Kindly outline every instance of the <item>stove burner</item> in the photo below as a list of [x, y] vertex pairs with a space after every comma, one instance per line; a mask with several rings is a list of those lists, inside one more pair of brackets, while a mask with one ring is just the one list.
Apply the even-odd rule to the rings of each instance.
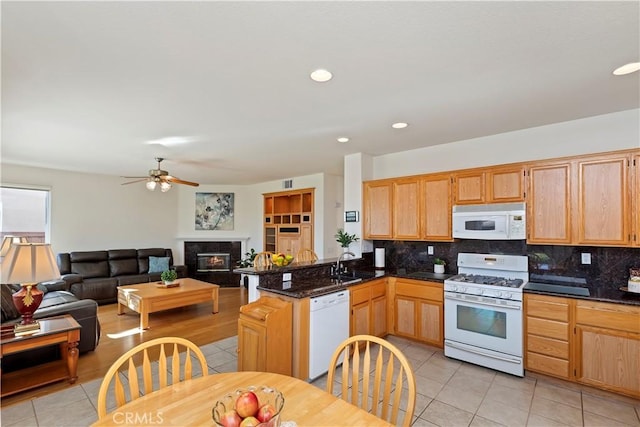
[[501, 277], [488, 276], [468, 274], [459, 274], [455, 276], [448, 279], [455, 282], [461, 282], [505, 287], [518, 288], [525, 282], [521, 279], [509, 279]]

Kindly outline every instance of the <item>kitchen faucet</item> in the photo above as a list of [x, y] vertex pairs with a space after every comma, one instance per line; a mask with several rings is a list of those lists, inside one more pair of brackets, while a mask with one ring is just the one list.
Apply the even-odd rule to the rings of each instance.
[[342, 272], [341, 266], [341, 262], [344, 256], [346, 255], [350, 255], [354, 257], [356, 257], [357, 256], [353, 253], [349, 251], [347, 251], [340, 254], [336, 263], [336, 274], [340, 275]]

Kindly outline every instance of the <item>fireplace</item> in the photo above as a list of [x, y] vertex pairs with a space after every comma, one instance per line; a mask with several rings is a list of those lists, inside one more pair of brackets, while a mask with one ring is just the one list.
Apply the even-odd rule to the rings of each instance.
[[230, 271], [230, 253], [196, 253], [197, 263], [197, 272]]

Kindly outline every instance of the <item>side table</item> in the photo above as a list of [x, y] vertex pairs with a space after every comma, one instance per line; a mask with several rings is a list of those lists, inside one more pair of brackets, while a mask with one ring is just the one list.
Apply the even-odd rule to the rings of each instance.
[[80, 338], [80, 326], [72, 316], [67, 315], [48, 318], [39, 319], [40, 330], [32, 334], [17, 336], [2, 337], [0, 358], [5, 355], [46, 346], [58, 344], [61, 350], [62, 360], [47, 363], [4, 374], [0, 370], [1, 388], [1, 397], [17, 393], [29, 389], [62, 380], [68, 380], [71, 385], [77, 380], [78, 345]]

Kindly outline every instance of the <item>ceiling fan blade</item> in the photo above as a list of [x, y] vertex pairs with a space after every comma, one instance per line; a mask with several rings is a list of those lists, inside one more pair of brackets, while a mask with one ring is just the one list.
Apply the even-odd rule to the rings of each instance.
[[147, 179], [150, 177], [148, 176], [121, 176], [121, 178], [130, 179]]
[[[136, 179], [136, 180], [123, 183], [120, 185], [126, 185], [135, 183], [145, 181], [149, 178], [144, 178]], [[132, 177], [123, 177], [126, 178], [134, 178]]]
[[178, 178], [168, 175], [169, 176], [162, 177], [162, 179], [168, 182], [172, 183], [188, 185], [196, 187], [200, 185], [198, 183], [182, 180]]

